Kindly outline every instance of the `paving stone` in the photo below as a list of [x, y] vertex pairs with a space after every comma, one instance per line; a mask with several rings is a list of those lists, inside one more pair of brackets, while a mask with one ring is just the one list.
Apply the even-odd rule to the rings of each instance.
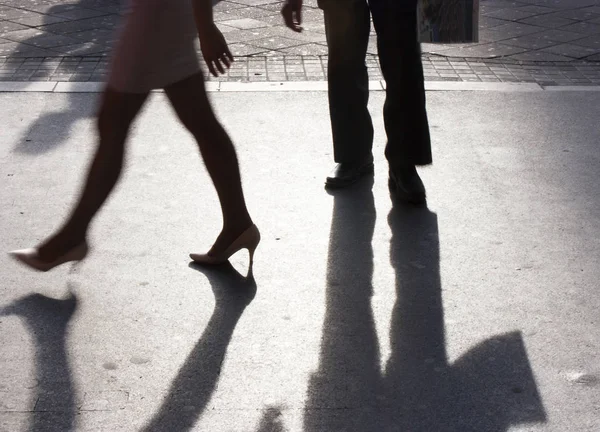
[[36, 71], [31, 75], [31, 79], [35, 80], [36, 81], [41, 80], [48, 81], [53, 74], [52, 72], [46, 71]]
[[14, 42], [9, 43], [0, 44], [0, 56], [25, 57], [25, 58], [34, 57], [44, 57], [51, 56], [52, 52], [47, 50]]
[[526, 51], [525, 49], [497, 43], [469, 46], [455, 48], [451, 48], [443, 52], [446, 55], [460, 57], [466, 57], [489, 58], [506, 56], [515, 54]]
[[73, 74], [69, 80], [69, 81], [76, 82], [85, 82], [89, 81], [92, 75], [91, 73], [76, 73], [74, 74]]
[[243, 30], [235, 28], [235, 30], [231, 31], [226, 34], [226, 38], [228, 42], [228, 44], [232, 44], [242, 42], [250, 42], [253, 40], [259, 39], [264, 36], [264, 33], [257, 29]]
[[8, 40], [16, 42], [21, 42], [30, 39], [43, 36], [54, 36], [50, 33], [47, 33], [38, 29], [28, 28], [24, 30], [19, 30], [8, 33], [3, 37]]
[[584, 38], [575, 40], [571, 42], [571, 44], [586, 47], [592, 48], [596, 48], [600, 49], [600, 37], [594, 35], [589, 37]]
[[120, 25], [122, 21], [121, 17], [114, 15], [99, 16], [92, 18], [47, 25], [40, 28], [53, 33], [62, 34], [66, 34], [78, 32], [96, 28], [109, 29], [115, 29]]
[[572, 44], [562, 44], [546, 48], [542, 51], [560, 55], [562, 56], [574, 58], [579, 59], [591, 56], [600, 53], [600, 48], [596, 48], [586, 47], [581, 46]]
[[519, 10], [523, 10], [528, 12], [532, 12], [536, 14], [546, 14], [551, 13], [556, 10], [547, 6], [532, 4], [525, 6], [521, 5], [516, 8]]
[[254, 46], [249, 44], [240, 43], [236, 43], [229, 46], [231, 51], [234, 56], [244, 56], [257, 54], [265, 52], [267, 49]]
[[35, 12], [30, 11], [20, 8], [7, 8], [0, 11], [0, 19], [5, 20], [13, 21], [16, 19], [30, 17], [38, 15], [42, 15]]
[[68, 21], [67, 19], [59, 17], [45, 15], [39, 14], [34, 15], [15, 19], [12, 20], [13, 22], [30, 27], [43, 26], [41, 25], [55, 24]]
[[444, 55], [445, 52], [450, 50], [452, 48], [456, 48], [456, 46], [449, 45], [435, 44], [422, 44], [422, 51], [427, 53], [430, 54], [437, 54]]
[[28, 27], [14, 22], [8, 21], [4, 21], [0, 22], [0, 36], [2, 36], [13, 31], [24, 30], [28, 29]]
[[[540, 70], [549, 70], [550, 62], [572, 62], [584, 56], [587, 62], [599, 61], [596, 52], [600, 37], [596, 35], [596, 20], [600, 17], [597, 2], [582, 0], [523, 0], [519, 1], [485, 0], [481, 5], [482, 16], [480, 22], [481, 44], [423, 44], [424, 64], [432, 67], [425, 72], [437, 74], [436, 66], [449, 65], [450, 69], [486, 78], [492, 76], [489, 67], [497, 62], [544, 62]], [[98, 60], [108, 55], [118, 37], [117, 29], [126, 10], [125, 4], [107, 0], [87, 0], [65, 5], [59, 0], [49, 0], [24, 6], [19, 0], [5, 0], [0, 7], [0, 16], [29, 21], [29, 25], [23, 25], [0, 18], [0, 57], [32, 58], [73, 56], [76, 62], [89, 57], [103, 77], [109, 69], [109, 63], [104, 61], [100, 67]], [[236, 69], [231, 72], [237, 80], [240, 74], [252, 72], [259, 80], [268, 75], [251, 60], [283, 59], [288, 56], [301, 56], [283, 63], [295, 74], [304, 74], [312, 79], [324, 72], [327, 61], [327, 52], [322, 11], [316, 7], [316, 0], [305, 1], [303, 33], [295, 34], [285, 28], [279, 13], [281, 3], [273, 0], [226, 0], [214, 6], [215, 16], [221, 20], [218, 25], [228, 40], [239, 62], [247, 56], [246, 70]], [[376, 37], [373, 31], [370, 36], [367, 63], [371, 74], [380, 73], [376, 57]], [[527, 79], [527, 73], [512, 67], [508, 73], [505, 67], [501, 74], [513, 73], [516, 78]], [[445, 58], [477, 60], [476, 66], [465, 62], [445, 62]], [[62, 63], [58, 70], [76, 72], [77, 68], [69, 67]], [[281, 74], [273, 62], [273, 74]], [[2, 35], [16, 32], [9, 40]], [[61, 22], [48, 21], [48, 17], [65, 21]], [[295, 61], [299, 69], [294, 71], [292, 66]], [[39, 66], [39, 72], [50, 70]], [[30, 62], [26, 68], [34, 69]], [[45, 25], [34, 28], [39, 22]]]
[[236, 2], [249, 6], [258, 6], [267, 5], [275, 2], [272, 0], [236, 0]]
[[77, 39], [83, 41], [88, 42], [99, 43], [103, 44], [109, 42], [113, 42], [117, 41], [119, 36], [118, 31], [107, 29], [91, 29], [68, 34], [68, 37]]
[[456, 76], [451, 77], [445, 76], [441, 76], [435, 80], [440, 81], [450, 81], [457, 82], [461, 81], [460, 77]]
[[27, 4], [27, 10], [36, 12], [47, 15], [51, 15], [60, 16], [62, 11], [63, 12], [71, 11], [78, 8], [78, 6], [71, 4], [64, 4], [48, 3], [44, 2], [39, 4]]
[[227, 1], [221, 1], [214, 6], [213, 9], [215, 12], [219, 12], [224, 11], [236, 9], [248, 7], [246, 5], [238, 3]]
[[277, 36], [275, 37], [270, 37], [259, 39], [252, 40], [252, 45], [259, 47], [264, 48], [271, 50], [279, 50], [299, 45], [302, 45], [302, 42], [293, 39]]
[[583, 22], [580, 22], [572, 24], [562, 27], [561, 26], [561, 30], [566, 31], [570, 31], [583, 34], [590, 35], [596, 35], [600, 34], [600, 25], [591, 23]]
[[69, 10], [59, 11], [52, 11], [48, 12], [55, 16], [71, 20], [79, 20], [87, 18], [91, 18], [106, 15], [110, 15], [103, 11], [94, 10], [90, 9], [78, 8], [73, 8]]
[[536, 12], [526, 11], [528, 10], [509, 8], [504, 9], [499, 9], [486, 14], [485, 17], [493, 18], [511, 21], [517, 21], [536, 15]]
[[480, 16], [479, 21], [480, 26], [484, 28], [491, 28], [499, 26], [507, 23], [507, 21], [505, 20], [494, 18], [487, 16]]
[[100, 54], [107, 53], [108, 49], [105, 45], [99, 45], [92, 43], [77, 43], [72, 45], [59, 46], [51, 48], [51, 50], [61, 54], [79, 56], [79, 55]]
[[538, 33], [544, 30], [538, 26], [526, 24], [521, 22], [512, 22], [507, 24], [495, 27], [486, 31], [480, 32], [495, 41], [498, 41], [512, 38], [528, 34]]
[[306, 44], [279, 50], [282, 52], [288, 54], [308, 56], [311, 55], [325, 55], [329, 52], [325, 45], [317, 44]]
[[521, 22], [526, 24], [538, 26], [546, 28], [559, 28], [568, 25], [573, 24], [573, 21], [566, 18], [557, 16], [542, 15], [538, 15], [529, 17], [520, 21]]
[[44, 48], [50, 48], [67, 45], [71, 45], [79, 42], [78, 40], [73, 38], [62, 35], [44, 34], [45, 35], [38, 36], [21, 41], [23, 43], [37, 47]]
[[554, 15], [576, 21], [585, 21], [600, 17], [600, 14], [587, 9], [574, 8], [574, 9], [563, 10], [556, 12], [550, 15]]
[[263, 28], [268, 26], [268, 24], [258, 20], [247, 18], [240, 19], [226, 20], [222, 21], [223, 24], [236, 28], [245, 30]]
[[558, 44], [559, 43], [548, 38], [543, 36], [543, 34], [533, 34], [531, 35], [526, 35], [513, 38], [503, 41], [504, 44], [525, 48], [530, 51], [537, 50]]

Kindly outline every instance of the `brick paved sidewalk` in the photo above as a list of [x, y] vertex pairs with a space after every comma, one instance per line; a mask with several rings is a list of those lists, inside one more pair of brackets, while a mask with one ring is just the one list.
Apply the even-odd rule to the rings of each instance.
[[[436, 57], [424, 57], [425, 78], [429, 81], [496, 82], [531, 82], [546, 86], [553, 85], [600, 85], [600, 64], [575, 62], [567, 63], [532, 62], [524, 63], [508, 63], [495, 60], [471, 60]], [[255, 56], [238, 58], [227, 75], [217, 78], [207, 75], [207, 81], [233, 81], [250, 82], [273, 81], [320, 81], [326, 79], [327, 56]], [[94, 57], [70, 57], [61, 59], [12, 59], [0, 60], [0, 81], [69, 81], [73, 82], [106, 81], [109, 62], [104, 58]], [[377, 57], [372, 55], [367, 58], [370, 79], [376, 80], [382, 79]]]
[[[544, 84], [597, 84], [600, 70], [600, 0], [481, 0], [480, 43], [461, 45], [422, 45], [427, 80], [538, 82]], [[0, 0], [0, 81], [50, 80], [55, 81], [100, 81], [105, 79], [108, 66], [108, 59], [116, 38], [116, 31], [127, 8], [122, 0], [82, 0], [69, 2], [56, 0]], [[215, 7], [215, 18], [226, 37], [237, 60], [229, 74], [219, 80], [251, 81], [323, 80], [326, 76], [326, 48], [322, 13], [316, 6], [316, 0], [305, 0], [304, 33], [296, 35], [283, 26], [279, 12], [281, 2], [274, 0], [224, 0]], [[375, 37], [373, 33], [369, 49], [368, 65], [373, 80], [381, 77], [376, 55]]]

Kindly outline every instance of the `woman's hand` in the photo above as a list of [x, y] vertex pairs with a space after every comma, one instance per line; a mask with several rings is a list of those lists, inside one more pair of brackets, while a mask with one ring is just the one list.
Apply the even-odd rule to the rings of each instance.
[[223, 35], [216, 25], [213, 23], [212, 25], [204, 26], [199, 34], [201, 49], [203, 56], [211, 74], [217, 78], [219, 74], [225, 74], [225, 69], [229, 69], [230, 66], [234, 59], [228, 47], [225, 39]]

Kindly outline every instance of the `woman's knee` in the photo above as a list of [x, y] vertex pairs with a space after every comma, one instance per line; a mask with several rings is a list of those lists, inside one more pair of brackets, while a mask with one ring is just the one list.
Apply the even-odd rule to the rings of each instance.
[[140, 109], [147, 95], [139, 94], [130, 94], [122, 93], [111, 90], [106, 90], [103, 96], [97, 118], [97, 127], [101, 137], [121, 138], [125, 138], [132, 123]]

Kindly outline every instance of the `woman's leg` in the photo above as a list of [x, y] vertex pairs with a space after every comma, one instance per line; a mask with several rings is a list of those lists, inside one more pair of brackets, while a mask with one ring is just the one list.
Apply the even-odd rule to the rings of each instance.
[[39, 250], [39, 258], [45, 261], [51, 261], [67, 252], [79, 244], [85, 239], [88, 228], [93, 218], [107, 199], [118, 180], [122, 170], [126, 140], [131, 124], [147, 98], [147, 94], [123, 93], [108, 89], [104, 93], [97, 121], [99, 136], [99, 144], [79, 200], [72, 213], [60, 230], [43, 243]]
[[193, 135], [197, 141], [207, 169], [216, 189], [221, 205], [223, 217], [223, 229], [209, 254], [221, 252], [252, 224], [246, 205], [242, 189], [241, 179], [236, 151], [227, 133], [215, 116], [207, 96], [203, 77], [200, 72], [190, 77], [169, 86], [165, 90], [181, 122]]

